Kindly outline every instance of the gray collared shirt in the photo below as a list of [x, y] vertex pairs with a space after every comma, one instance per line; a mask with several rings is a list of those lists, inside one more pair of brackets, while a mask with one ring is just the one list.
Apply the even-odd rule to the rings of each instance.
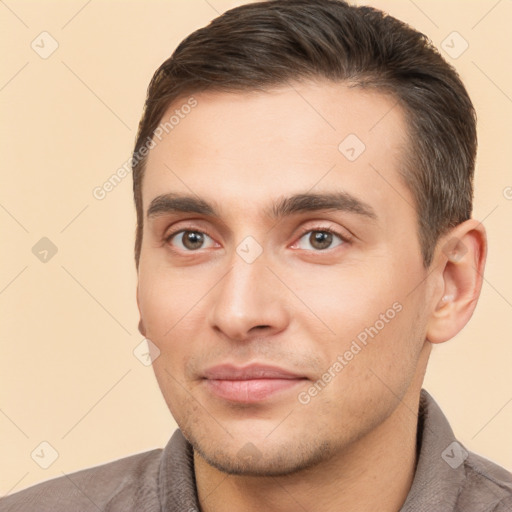
[[[89, 512], [199, 512], [195, 483], [192, 448], [180, 431], [176, 430], [165, 448], [147, 452], [57, 478], [0, 499], [0, 512], [30, 511], [45, 512], [68, 512], [72, 511]], [[457, 442], [446, 418], [437, 404], [427, 391], [422, 388], [418, 419], [418, 437], [419, 456], [412, 486], [405, 502], [399, 512], [512, 512], [512, 474], [494, 463], [466, 450], [462, 444]]]

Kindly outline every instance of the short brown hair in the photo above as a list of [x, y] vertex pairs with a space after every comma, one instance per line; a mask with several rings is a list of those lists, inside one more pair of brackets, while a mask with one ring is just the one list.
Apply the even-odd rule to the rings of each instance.
[[172, 55], [156, 71], [150, 83], [134, 149], [133, 186], [137, 217], [135, 260], [138, 269], [143, 234], [142, 185], [146, 158], [135, 157], [153, 134], [169, 106], [179, 98], [206, 90], [231, 92], [266, 89], [285, 84], [290, 80], [327, 79], [392, 94], [403, 108], [408, 124], [408, 146], [400, 173], [413, 195], [418, 219], [418, 234], [425, 268], [430, 266], [438, 239], [449, 229], [470, 218], [472, 210], [473, 178], [477, 145], [475, 112], [467, 92], [455, 69], [445, 61], [426, 36], [383, 12], [367, 6], [352, 6], [341, 0], [272, 0], [247, 4], [228, 10], [205, 27], [195, 31], [181, 42]]

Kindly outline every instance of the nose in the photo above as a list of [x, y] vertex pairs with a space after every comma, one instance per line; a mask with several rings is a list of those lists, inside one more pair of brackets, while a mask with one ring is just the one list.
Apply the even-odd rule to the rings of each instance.
[[276, 277], [275, 270], [271, 271], [267, 265], [269, 261], [262, 255], [251, 263], [244, 261], [238, 254], [234, 253], [229, 270], [214, 289], [211, 295], [211, 306], [209, 312], [209, 322], [211, 327], [233, 341], [246, 341], [255, 337], [270, 336], [284, 330], [289, 322], [289, 310], [287, 306], [286, 290]]

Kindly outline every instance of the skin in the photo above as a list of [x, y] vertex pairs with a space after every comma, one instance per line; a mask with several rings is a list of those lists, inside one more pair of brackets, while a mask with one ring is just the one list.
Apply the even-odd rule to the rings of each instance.
[[[197, 196], [217, 205], [220, 217], [171, 212], [145, 220], [137, 295], [143, 334], [161, 350], [152, 367], [174, 419], [194, 448], [195, 472], [201, 511], [379, 510], [383, 512], [400, 510], [412, 483], [416, 460], [416, 429], [419, 395], [432, 344], [446, 341], [459, 332], [471, 317], [481, 288], [486, 251], [485, 228], [473, 218], [459, 225], [439, 240], [431, 268], [423, 268], [413, 196], [397, 174], [407, 137], [406, 120], [393, 97], [321, 81], [284, 86], [267, 92], [227, 93], [205, 92], [195, 95], [197, 106], [149, 152], [143, 187], [144, 211], [156, 196], [171, 192]], [[202, 377], [204, 369], [223, 362], [242, 366], [253, 362], [276, 365], [305, 377], [295, 386], [254, 404], [237, 403], [214, 396]], [[343, 190], [370, 204], [376, 214], [376, 221], [348, 211], [324, 210], [300, 213], [275, 220], [265, 214], [273, 201], [297, 193], [328, 192]], [[350, 348], [352, 341], [397, 302], [402, 308], [339, 372], [332, 371], [333, 363]], [[337, 148], [347, 134], [356, 134], [365, 144], [366, 150], [352, 163]], [[248, 235], [260, 244], [263, 253], [249, 264], [235, 250]], [[345, 243], [334, 234], [331, 246], [321, 250], [310, 235], [329, 227], [352, 238]], [[298, 400], [298, 393], [306, 391], [330, 369], [335, 375], [306, 405]], [[166, 241], [169, 234], [184, 229], [206, 233], [203, 246], [184, 245], [182, 233]], [[446, 250], [447, 240], [459, 240], [453, 254]]]

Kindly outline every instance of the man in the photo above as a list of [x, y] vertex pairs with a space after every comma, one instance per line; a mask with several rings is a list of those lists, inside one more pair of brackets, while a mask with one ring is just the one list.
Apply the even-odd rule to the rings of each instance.
[[135, 253], [139, 279], [137, 297], [141, 317], [139, 327], [155, 354], [154, 371], [166, 401], [179, 426], [165, 449], [148, 452], [50, 481], [3, 499], [0, 510], [204, 511], [454, 511], [475, 512], [512, 510], [512, 474], [458, 444], [443, 413], [422, 385], [431, 346], [452, 339], [471, 318], [481, 289], [487, 246], [484, 225], [471, 217], [476, 138], [475, 112], [462, 82], [424, 36], [395, 19], [368, 7], [354, 7], [337, 0], [283, 0], [250, 4], [230, 10], [183, 41], [152, 78], [133, 156], [134, 192], [138, 220]]

